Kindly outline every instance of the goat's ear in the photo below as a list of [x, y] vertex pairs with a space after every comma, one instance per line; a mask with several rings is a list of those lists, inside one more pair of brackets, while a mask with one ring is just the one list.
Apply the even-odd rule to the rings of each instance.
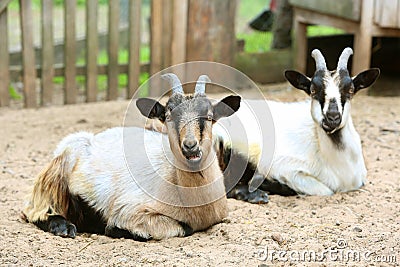
[[307, 94], [311, 94], [310, 93], [311, 80], [308, 77], [303, 74], [293, 70], [286, 70], [284, 74], [286, 79], [288, 80], [291, 85], [298, 89], [305, 91]]
[[163, 122], [165, 121], [165, 107], [157, 101], [153, 99], [147, 98], [138, 98], [136, 102], [136, 106], [137, 106], [142, 115], [151, 119], [158, 119]]
[[216, 121], [221, 118], [230, 116], [238, 110], [240, 106], [241, 97], [232, 95], [226, 97], [217, 103], [213, 105], [213, 120]]
[[380, 72], [380, 69], [378, 68], [373, 68], [368, 70], [367, 70], [360, 73], [356, 76], [352, 78], [355, 90], [355, 93], [361, 89], [366, 88], [372, 85], [376, 80], [379, 76]]

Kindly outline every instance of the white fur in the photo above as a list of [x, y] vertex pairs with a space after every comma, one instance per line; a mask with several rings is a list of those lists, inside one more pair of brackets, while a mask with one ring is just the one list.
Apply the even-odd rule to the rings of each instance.
[[[70, 164], [71, 172], [69, 187], [71, 193], [80, 196], [90, 203], [95, 209], [101, 211], [113, 220], [113, 216], [117, 216], [118, 211], [125, 210], [122, 214], [131, 213], [140, 204], [152, 201], [152, 197], [145, 193], [139, 186], [150, 188], [157, 184], [157, 180], [169, 175], [174, 171], [173, 166], [161, 158], [157, 158], [157, 155], [163, 155], [166, 148], [162, 143], [166, 136], [159, 133], [131, 127], [133, 128], [112, 128], [95, 135], [85, 132], [81, 132], [70, 135], [63, 139], [55, 152], [55, 156], [64, 152], [68, 151], [69, 158], [67, 162]], [[129, 143], [126, 141], [126, 148], [136, 148], [136, 159], [130, 162], [130, 170], [136, 172], [131, 175], [130, 171], [127, 166], [124, 154], [124, 135], [130, 135]], [[147, 158], [137, 150], [140, 146], [140, 142], [143, 142], [142, 135], [146, 139], [151, 139], [151, 141], [146, 143], [146, 149], [151, 160], [144, 160], [140, 158]], [[156, 175], [154, 170], [160, 169], [164, 170]], [[140, 186], [137, 182], [140, 181]]]
[[324, 77], [325, 91], [325, 100], [323, 110], [324, 114], [326, 114], [329, 106], [330, 100], [335, 99], [338, 107], [338, 112], [342, 113], [341, 96], [336, 83], [335, 82], [334, 77]]
[[[330, 139], [318, 123], [322, 114], [315, 111], [322, 108], [316, 100], [302, 102], [286, 103], [268, 101], [268, 105], [271, 111], [275, 130], [275, 150], [271, 170], [268, 161], [263, 160], [263, 156], [259, 157], [258, 171], [267, 177], [275, 179], [290, 187], [300, 194], [315, 195], [330, 195], [336, 192], [344, 192], [358, 189], [365, 183], [367, 174], [362, 153], [360, 138], [353, 125], [350, 115], [350, 102], [346, 102], [343, 114], [342, 130], [343, 140], [343, 149], [339, 149]], [[248, 113], [249, 109], [240, 108], [236, 115], [242, 118], [241, 122], [246, 130], [252, 132], [259, 131], [255, 126], [254, 115]], [[273, 144], [264, 142], [262, 148], [262, 155], [272, 154]], [[256, 107], [265, 104], [264, 100], [246, 100], [251, 107]], [[256, 116], [261, 123], [265, 118], [265, 114], [257, 112], [258, 108], [255, 108]], [[232, 118], [224, 118], [220, 123], [226, 123]], [[232, 140], [232, 147], [237, 150], [234, 143], [239, 141]], [[256, 143], [260, 140], [249, 140], [249, 143]], [[259, 153], [250, 150], [250, 154]], [[218, 128], [214, 131], [218, 136]], [[255, 135], [248, 135], [250, 139]]]

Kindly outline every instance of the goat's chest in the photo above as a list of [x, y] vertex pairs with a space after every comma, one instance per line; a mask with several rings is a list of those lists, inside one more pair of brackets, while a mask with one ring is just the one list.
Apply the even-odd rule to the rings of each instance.
[[362, 153], [356, 156], [355, 152], [348, 149], [338, 152], [331, 151], [331, 153], [327, 154], [321, 158], [320, 167], [320, 174], [317, 176], [321, 182], [325, 184], [335, 192], [342, 192], [354, 190], [359, 188], [365, 183], [366, 177], [366, 170]]

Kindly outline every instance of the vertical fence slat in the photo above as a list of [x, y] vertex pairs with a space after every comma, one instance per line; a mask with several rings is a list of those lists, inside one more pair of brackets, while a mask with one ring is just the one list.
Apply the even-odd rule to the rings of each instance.
[[113, 100], [117, 99], [118, 95], [118, 54], [119, 32], [119, 14], [120, 6], [119, 1], [109, 1], [109, 27], [108, 50], [108, 60], [109, 58], [108, 67], [108, 100]]
[[41, 13], [42, 19], [42, 62], [41, 83], [42, 87], [41, 92], [41, 105], [48, 105], [52, 103], [53, 89], [54, 65], [54, 53], [53, 30], [53, 0], [42, 0], [42, 9]]
[[128, 74], [128, 79], [127, 98], [129, 99], [133, 97], [134, 93], [139, 86], [140, 68], [140, 50], [141, 38], [140, 34], [141, 16], [141, 0], [130, 0], [129, 5], [129, 51]]
[[35, 62], [35, 54], [33, 42], [33, 27], [32, 4], [32, 0], [20, 0], [20, 14], [21, 28], [22, 50], [23, 77], [24, 95], [24, 101], [25, 107], [29, 108], [33, 108], [37, 106], [35, 82], [36, 75]]
[[86, 38], [87, 36], [86, 49], [86, 86], [86, 102], [93, 102], [97, 100], [97, 67], [98, 41], [98, 30], [97, 26], [98, 14], [98, 0], [87, 0], [86, 7], [87, 21]]
[[[151, 30], [150, 37], [150, 76], [156, 73], [162, 69], [162, 50], [163, 34], [162, 30], [163, 14], [163, 0], [151, 0], [151, 6], [150, 25], [151, 23], [150, 32]], [[150, 93], [149, 91], [150, 96], [161, 96], [161, 85], [159, 81], [152, 79], [150, 85]]]
[[64, 16], [65, 37], [64, 44], [64, 54], [65, 74], [64, 72], [65, 80], [65, 97], [64, 102], [67, 104], [72, 104], [76, 103], [77, 97], [76, 74], [76, 26], [75, 22], [76, 16], [76, 0], [65, 0], [64, 5], [65, 5]]
[[162, 34], [163, 32], [162, 39], [162, 68], [170, 67], [171, 63], [171, 57], [172, 27], [172, 22], [173, 18], [172, 15], [173, 1], [163, 1], [162, 18]]
[[187, 22], [188, 4], [188, 0], [173, 0], [173, 8], [172, 13], [173, 11], [172, 34], [171, 57], [171, 66], [176, 64], [185, 62], [186, 58], [186, 46]]
[[0, 106], [9, 106], [9, 90], [8, 92], [9, 84], [9, 63], [8, 40], [8, 25], [7, 20], [8, 12], [6, 7], [0, 14], [0, 36], [3, 38], [0, 38], [0, 82]]
[[163, 0], [151, 0], [151, 14], [150, 18], [151, 22], [151, 42], [150, 46], [151, 51], [150, 58], [151, 56], [150, 63], [150, 76], [161, 70], [162, 62], [162, 34], [163, 36], [162, 27], [162, 16]]

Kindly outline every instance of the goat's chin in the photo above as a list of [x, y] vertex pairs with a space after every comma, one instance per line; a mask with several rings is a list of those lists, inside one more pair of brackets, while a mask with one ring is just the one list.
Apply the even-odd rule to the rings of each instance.
[[331, 126], [327, 124], [324, 122], [321, 123], [321, 127], [325, 132], [325, 133], [329, 135], [334, 133], [339, 130], [340, 130], [340, 125], [336, 126]]
[[195, 165], [200, 163], [202, 159], [203, 154], [202, 153], [200, 150], [198, 153], [188, 156], [185, 156], [186, 160], [188, 163], [189, 164], [193, 164]]

